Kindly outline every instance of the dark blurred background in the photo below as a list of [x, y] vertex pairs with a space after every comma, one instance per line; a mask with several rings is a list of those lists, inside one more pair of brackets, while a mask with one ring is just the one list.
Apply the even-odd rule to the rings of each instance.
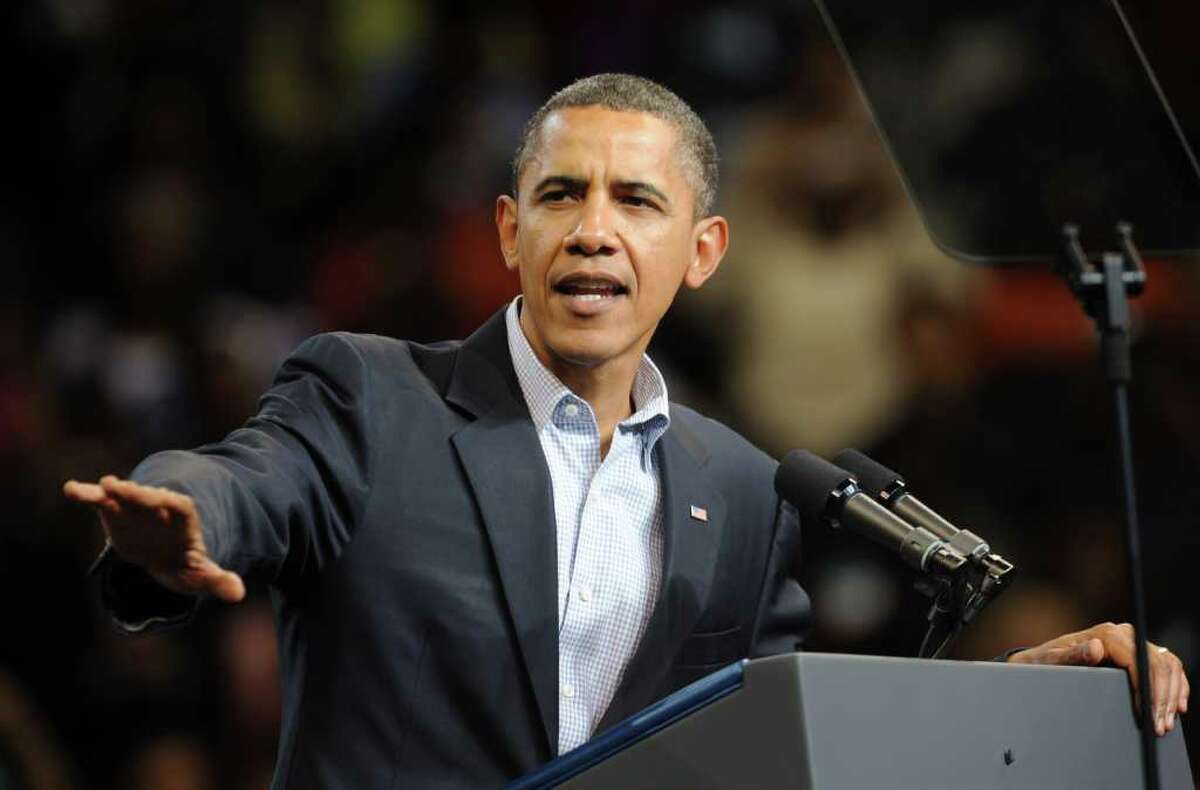
[[[680, 299], [652, 348], [676, 398], [724, 420], [776, 455], [800, 445], [825, 454], [853, 444], [906, 473], [917, 493], [1019, 564], [1020, 582], [961, 641], [958, 657], [981, 658], [1103, 620], [1128, 619], [1112, 420], [1090, 327], [1062, 285], [1041, 268], [978, 269], [949, 261], [931, 245], [812, 6], [762, 0], [586, 4], [335, 0], [205, 3], [192, 0], [46, 0], [5, 4], [5, 175], [0, 181], [0, 612], [0, 788], [264, 789], [272, 771], [279, 708], [273, 623], [262, 589], [238, 606], [208, 605], [190, 627], [145, 638], [120, 638], [101, 614], [87, 570], [102, 541], [92, 514], [62, 501], [62, 480], [128, 472], [146, 453], [215, 439], [247, 418], [286, 351], [317, 330], [346, 329], [428, 340], [464, 336], [517, 291], [498, 254], [491, 217], [522, 122], [552, 90], [595, 71], [631, 71], [665, 82], [710, 122], [724, 160], [720, 210], [732, 221], [733, 248], [719, 275], [704, 291]], [[1171, 646], [1200, 678], [1200, 615], [1196, 614], [1200, 444], [1200, 267], [1152, 260], [1149, 289], [1136, 306], [1134, 425], [1153, 639]], [[912, 656], [921, 638], [925, 603], [891, 559], [814, 525], [806, 528], [804, 580], [817, 605], [811, 649]], [[1193, 42], [1200, 9], [1186, 0], [1126, 4], [1169, 93], [1182, 102], [1199, 77]], [[994, 49], [967, 34], [947, 67], [967, 76], [1004, 68]], [[1179, 106], [1186, 127], [1197, 128], [1195, 108]]]

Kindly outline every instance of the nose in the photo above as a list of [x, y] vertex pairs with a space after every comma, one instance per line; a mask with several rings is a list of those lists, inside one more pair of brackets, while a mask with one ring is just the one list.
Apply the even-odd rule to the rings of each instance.
[[610, 201], [606, 197], [590, 194], [582, 206], [582, 212], [576, 226], [563, 240], [564, 247], [569, 254], [587, 257], [613, 255], [618, 250], [620, 243], [614, 227], [614, 218]]

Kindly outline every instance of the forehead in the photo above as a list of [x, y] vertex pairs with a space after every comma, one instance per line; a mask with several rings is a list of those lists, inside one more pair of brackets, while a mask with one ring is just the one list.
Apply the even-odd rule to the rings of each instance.
[[535, 150], [528, 160], [521, 181], [532, 175], [562, 174], [590, 178], [603, 174], [607, 180], [648, 180], [652, 177], [668, 186], [682, 179], [678, 157], [678, 132], [672, 124], [648, 113], [613, 110], [598, 106], [566, 108], [552, 112], [543, 121]]

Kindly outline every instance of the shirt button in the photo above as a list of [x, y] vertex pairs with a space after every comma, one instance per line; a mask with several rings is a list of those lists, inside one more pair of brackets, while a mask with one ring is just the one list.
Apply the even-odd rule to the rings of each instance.
[[590, 587], [586, 586], [583, 586], [578, 589], [577, 593], [579, 600], [585, 603], [589, 602], [592, 597], [592, 591]]
[[575, 695], [575, 689], [573, 685], [568, 683], [562, 685], [561, 690], [562, 696], [567, 699], [572, 699]]
[[573, 418], [577, 416], [579, 412], [579, 406], [573, 403], [567, 403], [564, 408], [564, 414], [568, 417]]

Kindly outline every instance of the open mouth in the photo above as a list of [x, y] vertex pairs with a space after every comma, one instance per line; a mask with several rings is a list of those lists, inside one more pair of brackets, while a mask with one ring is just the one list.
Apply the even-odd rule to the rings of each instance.
[[618, 281], [609, 277], [581, 276], [568, 276], [554, 285], [554, 290], [558, 293], [586, 302], [591, 301], [599, 301], [627, 294], [629, 290]]

